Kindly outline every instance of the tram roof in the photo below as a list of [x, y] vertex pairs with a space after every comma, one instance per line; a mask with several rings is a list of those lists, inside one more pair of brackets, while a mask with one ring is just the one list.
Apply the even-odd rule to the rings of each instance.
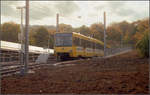
[[[103, 45], [105, 44], [101, 41], [97, 39], [93, 38], [89, 36], [86, 36], [82, 34], [75, 32], [57, 32], [60, 33], [70, 33], [77, 37], [90, 41], [93, 41], [102, 45]], [[105, 47], [110, 48], [110, 46], [108, 45]]]

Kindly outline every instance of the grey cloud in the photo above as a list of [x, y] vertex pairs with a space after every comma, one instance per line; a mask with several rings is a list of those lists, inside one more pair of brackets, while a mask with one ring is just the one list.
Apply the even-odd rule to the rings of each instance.
[[106, 5], [107, 7], [106, 2], [105, 4], [101, 4], [97, 6], [94, 7], [94, 9], [98, 10], [105, 9]]
[[[71, 15], [73, 13], [79, 9], [78, 5], [73, 2], [62, 2], [54, 3], [48, 2], [44, 3], [46, 2], [31, 1], [30, 4], [30, 19], [33, 20], [40, 20], [46, 17], [50, 17], [55, 16], [56, 12], [60, 12], [59, 13], [64, 15], [65, 16]], [[20, 4], [20, 1], [2, 1], [1, 6], [2, 4], [1, 8], [2, 12], [1, 11], [2, 15], [3, 16], [7, 17], [9, 16], [15, 18], [17, 18], [21, 16], [17, 14], [19, 14], [19, 10], [18, 12], [15, 8], [12, 7], [17, 6]]]
[[[131, 19], [139, 19], [145, 17], [147, 12], [142, 11], [137, 9], [136, 11], [135, 8], [129, 7], [133, 5], [131, 3], [130, 2], [131, 5], [130, 6], [126, 6], [130, 3], [128, 3], [123, 2], [125, 3], [118, 2], [116, 3], [109, 3], [109, 8], [113, 13], [114, 14], [115, 14], [121, 17], [129, 17]], [[141, 7], [140, 5], [139, 8]]]
[[63, 15], [63, 16], [67, 16], [70, 15], [79, 9], [78, 5], [73, 2], [61, 2], [55, 3], [47, 2], [49, 3], [42, 2], [44, 3], [38, 2], [31, 2], [30, 11], [30, 18], [34, 20], [38, 20], [42, 19], [46, 17], [50, 17], [55, 16], [57, 12]]
[[132, 17], [133, 16], [140, 15], [139, 12], [134, 10], [129, 7], [125, 6], [128, 4], [125, 2], [107, 2], [106, 4], [100, 5], [95, 7], [95, 9], [100, 9], [100, 10], [104, 9], [107, 10], [111, 10], [112, 14], [123, 17], [127, 16]]
[[18, 6], [19, 5], [19, 1], [1, 1], [1, 15], [4, 16], [12, 16], [16, 18], [20, 16], [17, 15], [18, 11], [14, 8], [14, 6]]
[[135, 11], [131, 9], [125, 8], [126, 7], [122, 8], [113, 9], [111, 10], [115, 13], [113, 14], [117, 14], [119, 16], [130, 16], [132, 14], [130, 13], [135, 14], [136, 14], [136, 11]]
[[110, 10], [115, 14], [119, 16], [130, 16], [132, 12], [133, 13], [137, 13], [135, 11], [127, 7], [126, 8], [126, 3], [124, 2], [113, 2], [108, 4]]
[[122, 8], [127, 4], [124, 2], [109, 2], [107, 3], [110, 8]]
[[79, 10], [79, 7], [76, 3], [72, 2], [61, 2], [57, 4], [56, 3], [55, 8], [61, 13], [59, 14], [63, 14], [63, 16], [67, 16], [70, 15]]
[[51, 17], [55, 15], [54, 11], [51, 5], [52, 4], [45, 3], [31, 2], [30, 5], [31, 5], [30, 8], [30, 18], [33, 20], [40, 20], [46, 17]]
[[128, 11], [131, 11], [126, 8], [125, 7], [126, 3], [124, 2], [108, 2], [106, 3], [95, 7], [95, 9], [103, 10], [101, 9], [110, 10], [115, 14], [116, 14], [120, 16], [128, 15]]
[[119, 7], [123, 8], [121, 7], [125, 6], [125, 2], [114, 2], [116, 1], [112, 2], [108, 2], [108, 1], [104, 3], [99, 3], [99, 5], [94, 8], [97, 9], [103, 9], [110, 8], [112, 9], [117, 8], [121, 8]]
[[[140, 12], [140, 11], [135, 13], [132, 15], [130, 17], [131, 20], [135, 20], [143, 18], [149, 17], [149, 11], [144, 10], [146, 11], [144, 12]], [[132, 14], [131, 12], [130, 14]]]

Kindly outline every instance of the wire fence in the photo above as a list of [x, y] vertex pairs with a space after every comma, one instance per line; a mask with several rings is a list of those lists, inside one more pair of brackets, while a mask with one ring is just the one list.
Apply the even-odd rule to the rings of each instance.
[[[25, 53], [22, 52], [21, 54], [21, 45], [18, 43], [9, 42], [5, 41], [0, 41], [1, 42], [0, 46], [1, 44], [0, 57], [0, 62], [3, 63], [21, 63], [23, 59], [24, 60], [25, 58], [21, 55]], [[50, 49], [41, 47], [33, 46], [29, 45], [29, 62], [31, 63], [35, 62], [40, 54], [44, 54], [48, 53], [53, 54], [54, 50], [53, 52], [53, 49]]]
[[[20, 52], [18, 51], [2, 50], [1, 50], [0, 54], [1, 58], [0, 56], [0, 62], [3, 63], [20, 63], [20, 57], [21, 59], [20, 54]], [[33, 53], [29, 53], [29, 62], [35, 62], [35, 61], [39, 55], [40, 54]]]
[[106, 55], [111, 55], [119, 53], [125, 51], [133, 49], [133, 47], [124, 47], [122, 48], [110, 48], [108, 49], [107, 47], [106, 51]]

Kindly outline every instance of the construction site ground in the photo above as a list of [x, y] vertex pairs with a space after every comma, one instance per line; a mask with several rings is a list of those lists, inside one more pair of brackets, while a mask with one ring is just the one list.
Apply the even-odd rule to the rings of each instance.
[[102, 58], [85, 59], [80, 61], [73, 62], [67, 63], [65, 64], [73, 64], [71, 65], [55, 65], [57, 66], [47, 65], [40, 68], [41, 69], [34, 70], [34, 73], [31, 73], [24, 76], [16, 75], [1, 78], [1, 93], [4, 94], [57, 94], [69, 94], [73, 93], [80, 94], [148, 94], [149, 92], [149, 65], [148, 58], [143, 58], [139, 57], [139, 56], [135, 50], [124, 54], [119, 55], [104, 59]]

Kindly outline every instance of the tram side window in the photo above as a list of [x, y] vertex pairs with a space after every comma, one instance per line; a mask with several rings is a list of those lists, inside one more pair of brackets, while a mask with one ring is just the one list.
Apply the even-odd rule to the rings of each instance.
[[89, 45], [88, 43], [89, 49], [91, 47], [91, 43], [92, 42], [88, 41]]
[[80, 46], [83, 47], [82, 40], [81, 38], [80, 41]]
[[97, 49], [96, 45], [98, 44], [96, 42], [95, 44], [95, 49]]
[[94, 50], [95, 48], [95, 43], [93, 41], [93, 46], [92, 46]]
[[99, 45], [100, 49], [103, 49], [103, 47], [100, 43]]
[[81, 42], [82, 46], [84, 46], [86, 48], [93, 48], [93, 43], [90, 41], [86, 40], [82, 40]]
[[97, 49], [99, 49], [99, 44], [97, 44]]
[[98, 50], [99, 48], [99, 44], [97, 42], [96, 46]]
[[96, 49], [96, 43], [94, 43], [94, 49]]
[[89, 41], [90, 46], [89, 44], [90, 47], [88, 48], [93, 48], [92, 45], [92, 41]]
[[95, 43], [95, 49], [97, 49], [97, 43]]
[[94, 42], [91, 42], [91, 48], [94, 49]]
[[77, 38], [77, 46], [80, 46], [79, 38]]
[[80, 46], [83, 47], [82, 40], [81, 38], [80, 41]]
[[90, 42], [88, 41], [86, 41], [86, 48], [89, 48], [90, 46]]
[[86, 39], [86, 48], [89, 48], [89, 43]]
[[96, 47], [97, 49], [101, 49], [100, 43], [99, 45], [97, 42]]
[[99, 49], [101, 49], [101, 45], [99, 43], [98, 45]]
[[103, 45], [101, 45], [101, 49], [104, 49]]
[[78, 42], [76, 37], [74, 37], [74, 44], [76, 47]]
[[102, 46], [100, 44], [96, 43], [96, 49], [102, 49]]
[[87, 45], [88, 47], [88, 43], [87, 40], [84, 40], [85, 46], [85, 48], [88, 48]]
[[92, 43], [93, 42], [89, 41], [89, 48], [92, 48]]
[[80, 43], [81, 39], [79, 37], [78, 40], [78, 46], [81, 46], [81, 41]]
[[96, 48], [97, 44], [96, 42], [95, 45], [95, 49], [97, 49], [97, 46]]
[[82, 47], [86, 48], [86, 43], [87, 45], [86, 40], [82, 39], [81, 39], [81, 43]]
[[101, 49], [101, 45], [99, 43], [99, 49]]
[[78, 46], [82, 46], [82, 39], [75, 37], [74, 40], [74, 45]]
[[96, 43], [92, 42], [92, 48], [95, 49], [95, 44]]
[[98, 44], [98, 49], [103, 49], [103, 46], [100, 44]]
[[87, 41], [85, 40], [83, 41], [84, 43], [85, 48], [87, 48]]
[[76, 40], [74, 36], [73, 40], [73, 44], [76, 45]]
[[81, 44], [82, 39], [79, 38], [79, 46], [82, 46], [82, 42]]

